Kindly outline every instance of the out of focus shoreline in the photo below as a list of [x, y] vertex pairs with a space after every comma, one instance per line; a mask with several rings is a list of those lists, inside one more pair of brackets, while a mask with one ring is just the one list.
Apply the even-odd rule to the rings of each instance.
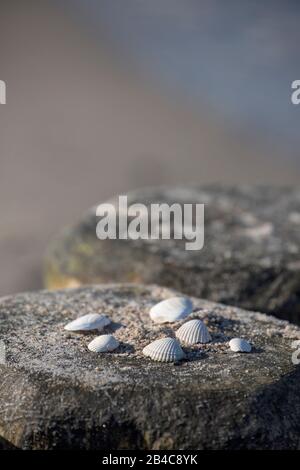
[[221, 182], [230, 184], [255, 183], [283, 185], [299, 184], [299, 164], [281, 157], [281, 152], [274, 146], [267, 147], [252, 138], [250, 129], [245, 135], [207, 109], [189, 106], [172, 91], [166, 91], [147, 78], [142, 78], [123, 56], [120, 62], [105, 44], [98, 44], [67, 15], [66, 11], [46, 0], [12, 1], [2, 1], [0, 23], [1, 78], [7, 82], [7, 104], [0, 109], [0, 209], [1, 221], [0, 244], [0, 294], [7, 294], [41, 287], [42, 259], [49, 240], [64, 226], [80, 216], [81, 212], [92, 205], [114, 195], [147, 185]]

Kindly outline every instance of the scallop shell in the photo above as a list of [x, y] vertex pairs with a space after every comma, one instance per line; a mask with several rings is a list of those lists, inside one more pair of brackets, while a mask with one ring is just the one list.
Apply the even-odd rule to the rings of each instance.
[[106, 315], [102, 315], [95, 313], [91, 313], [78, 318], [71, 322], [66, 325], [64, 329], [68, 331], [87, 331], [96, 329], [101, 330], [110, 323], [111, 323], [110, 319], [105, 316]]
[[206, 326], [202, 321], [198, 319], [194, 319], [189, 321], [185, 323], [178, 329], [176, 333], [176, 337], [181, 341], [189, 345], [192, 345], [198, 343], [207, 343], [211, 341], [211, 337], [208, 330]]
[[152, 320], [156, 323], [160, 323], [175, 322], [181, 320], [186, 317], [192, 312], [193, 306], [191, 300], [185, 297], [174, 297], [162, 301], [155, 305], [150, 309], [150, 316]]
[[143, 350], [143, 354], [148, 357], [155, 361], [164, 362], [176, 362], [184, 358], [184, 353], [179, 343], [176, 339], [170, 337], [161, 339], [155, 341], [146, 346]]
[[97, 352], [109, 352], [114, 350], [118, 348], [119, 344], [119, 343], [113, 335], [107, 334], [109, 335], [102, 335], [95, 338], [88, 344], [88, 348], [90, 351]]
[[234, 338], [229, 341], [229, 343], [230, 349], [235, 352], [244, 352], [249, 353], [251, 350], [252, 349], [250, 343], [244, 339], [238, 338]]

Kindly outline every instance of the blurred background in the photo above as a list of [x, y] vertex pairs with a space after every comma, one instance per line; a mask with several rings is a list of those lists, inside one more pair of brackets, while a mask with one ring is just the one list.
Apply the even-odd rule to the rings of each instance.
[[296, 1], [206, 0], [0, 0], [0, 78], [7, 84], [7, 105], [0, 105], [0, 295], [41, 287], [41, 262], [48, 242], [62, 226], [71, 222], [90, 206], [113, 195], [146, 185], [186, 183], [263, 183], [281, 185], [298, 184], [300, 171], [299, 144], [300, 107], [291, 105], [291, 81], [300, 79], [299, 58], [300, 30], [300, 3]]

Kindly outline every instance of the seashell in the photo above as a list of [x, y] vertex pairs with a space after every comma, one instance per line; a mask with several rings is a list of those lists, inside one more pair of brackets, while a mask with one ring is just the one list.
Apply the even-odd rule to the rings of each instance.
[[119, 343], [113, 335], [108, 334], [106, 335], [101, 335], [95, 338], [88, 344], [88, 348], [90, 351], [97, 352], [109, 352], [114, 350], [118, 348], [119, 344]]
[[247, 341], [243, 339], [239, 338], [234, 338], [229, 341], [229, 343], [230, 349], [235, 352], [244, 352], [249, 353], [251, 350], [252, 349], [250, 343]]
[[162, 301], [155, 305], [150, 309], [150, 316], [152, 320], [156, 323], [160, 323], [175, 322], [181, 320], [186, 317], [192, 312], [193, 306], [191, 300], [185, 297], [174, 297]]
[[164, 362], [176, 362], [184, 358], [184, 353], [179, 343], [176, 339], [168, 337], [161, 339], [155, 341], [146, 346], [143, 350], [143, 354], [148, 357], [155, 361]]
[[187, 322], [182, 325], [176, 332], [176, 337], [181, 341], [189, 345], [200, 343], [207, 343], [211, 341], [211, 337], [208, 330], [206, 326], [202, 321], [198, 319], [194, 319]]
[[91, 313], [78, 318], [71, 322], [66, 325], [64, 329], [68, 331], [87, 331], [96, 329], [101, 330], [111, 322], [109, 318], [104, 315], [102, 315], [95, 313]]

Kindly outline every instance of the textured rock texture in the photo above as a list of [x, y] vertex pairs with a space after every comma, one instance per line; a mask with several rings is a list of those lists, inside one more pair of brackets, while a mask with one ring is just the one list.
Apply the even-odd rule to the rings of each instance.
[[185, 241], [175, 240], [141, 241], [111, 240], [99, 241], [96, 236], [96, 225], [99, 220], [95, 214], [95, 208], [91, 210], [74, 226], [65, 230], [61, 236], [53, 242], [48, 251], [45, 276], [47, 286], [52, 289], [101, 282], [124, 282], [153, 283], [178, 289], [185, 293], [232, 305], [273, 314], [300, 324], [300, 191], [291, 189], [279, 189], [258, 187], [224, 188], [218, 186], [202, 187], [188, 187], [144, 189], [130, 193], [128, 197], [128, 204], [139, 202], [148, 205], [152, 203], [205, 203], [205, 245], [201, 251], [185, 251]]
[[[205, 321], [213, 337], [212, 343], [185, 348], [187, 359], [179, 364], [155, 363], [142, 355], [142, 348], [152, 340], [173, 334], [178, 325], [153, 325], [149, 318], [149, 308], [156, 302], [175, 294], [172, 290], [155, 286], [129, 285], [107, 285], [51, 292], [43, 291], [2, 298], [0, 302], [0, 323], [1, 339], [6, 343], [7, 363], [0, 366], [1, 381], [0, 392], [0, 446], [30, 449], [78, 448], [91, 449], [139, 448], [154, 449], [261, 449], [300, 448], [300, 368], [291, 363], [292, 341], [300, 337], [300, 328], [275, 318], [193, 298], [194, 310], [191, 316]], [[90, 311], [108, 314], [114, 322], [104, 331], [114, 333], [121, 343], [120, 349], [112, 353], [98, 355], [87, 350], [87, 344], [96, 334], [77, 334], [64, 331], [65, 323]], [[229, 351], [228, 340], [236, 336], [246, 337], [253, 344], [253, 353], [239, 354]]]

